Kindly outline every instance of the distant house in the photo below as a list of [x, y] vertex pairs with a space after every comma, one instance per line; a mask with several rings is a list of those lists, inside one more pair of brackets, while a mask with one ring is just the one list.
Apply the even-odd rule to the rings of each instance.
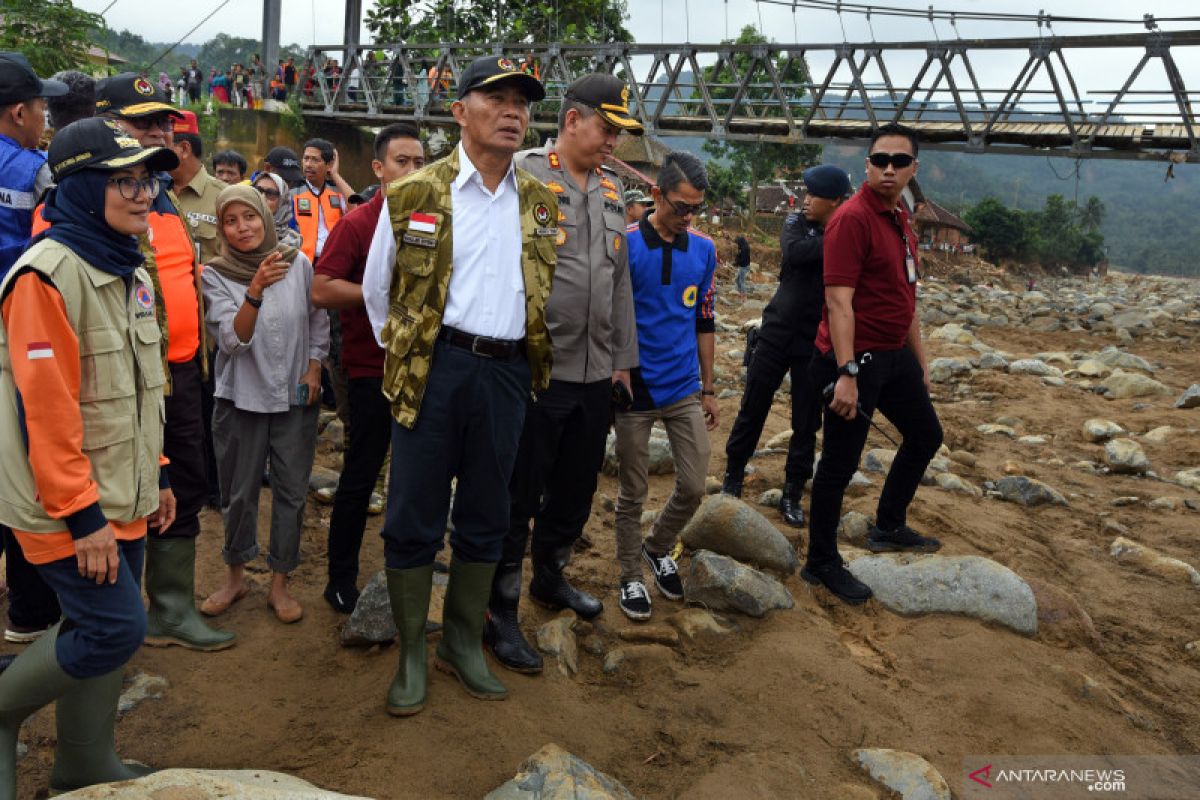
[[120, 71], [124, 65], [129, 63], [127, 60], [102, 48], [93, 45], [88, 48], [87, 59], [94, 77], [103, 78]]
[[654, 136], [634, 136], [622, 134], [618, 139], [613, 153], [608, 162], [618, 173], [627, 188], [652, 185], [657, 179], [663, 160], [672, 151]]
[[798, 180], [778, 180], [771, 183], [763, 183], [759, 185], [755, 203], [757, 213], [773, 214], [777, 213], [784, 214], [799, 209], [806, 192], [803, 182]]
[[953, 247], [970, 244], [969, 236], [972, 230], [962, 219], [945, 209], [929, 198], [926, 197], [918, 203], [918, 209], [913, 217], [913, 225], [921, 243], [936, 247], [940, 246]]

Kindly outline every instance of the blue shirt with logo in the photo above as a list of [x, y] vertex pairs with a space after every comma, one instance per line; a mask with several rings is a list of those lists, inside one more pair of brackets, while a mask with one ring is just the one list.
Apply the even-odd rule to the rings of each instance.
[[649, 223], [648, 213], [640, 222], [627, 228], [628, 257], [636, 317], [640, 366], [631, 372], [635, 410], [650, 410], [667, 406], [701, 390], [697, 334], [715, 332], [714, 311], [716, 255], [714, 242], [702, 233], [690, 228], [670, 242], [664, 241]]

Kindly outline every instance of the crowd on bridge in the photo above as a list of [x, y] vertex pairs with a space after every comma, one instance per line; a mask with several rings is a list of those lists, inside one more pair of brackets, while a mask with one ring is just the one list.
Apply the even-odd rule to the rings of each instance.
[[[117, 758], [112, 732], [124, 666], [142, 644], [210, 652], [234, 646], [236, 634], [211, 624], [248, 593], [243, 571], [259, 557], [259, 494], [271, 487], [268, 604], [281, 624], [297, 623], [305, 611], [291, 592], [326, 380], [348, 435], [328, 533], [325, 599], [337, 613], [352, 613], [358, 599], [360, 551], [373, 490], [387, 462], [386, 510], [382, 529], [387, 587], [401, 652], [384, 707], [396, 717], [417, 714], [427, 701], [426, 620], [435, 570], [449, 571], [436, 663], [476, 698], [501, 701], [508, 693], [484, 654], [516, 673], [539, 673], [543, 659], [525, 638], [517, 615], [521, 595], [592, 620], [605, 603], [569, 580], [571, 554], [590, 516], [610, 427], [619, 464], [613, 596], [621, 612], [636, 622], [652, 618], [651, 587], [668, 602], [685, 598], [673, 550], [703, 496], [719, 409], [715, 390], [716, 247], [693, 223], [705, 208], [708, 177], [702, 161], [682, 151], [668, 155], [649, 195], [626, 188], [606, 162], [619, 134], [641, 135], [621, 78], [600, 73], [583, 76], [566, 88], [555, 138], [523, 151], [530, 110], [546, 93], [535, 72], [502, 56], [479, 57], [446, 87], [462, 138], [448, 155], [429, 164], [420, 129], [396, 122], [377, 132], [371, 166], [379, 182], [358, 192], [343, 178], [336, 148], [322, 138], [271, 150], [255, 170], [239, 152], [209, 150], [195, 115], [170, 103], [165, 86], [130, 72], [95, 81], [77, 72], [40, 80], [20, 54], [0, 53], [0, 332], [0, 500], [9, 596], [8, 640], [24, 648], [0, 663], [0, 799], [15, 796], [17, 731], [25, 718], [52, 701], [58, 705], [53, 791], [133, 777], [149, 769]], [[740, 497], [745, 468], [784, 375], [791, 372], [793, 429], [781, 512], [786, 525], [810, 528], [803, 579], [854, 605], [872, 595], [844, 566], [835, 539], [841, 504], [877, 409], [891, 419], [904, 437], [880, 497], [870, 549], [932, 551], [941, 544], [908, 528], [905, 515], [926, 466], [941, 442], [915, 308], [919, 248], [899, 195], [918, 168], [916, 135], [894, 124], [875, 131], [865, 162], [867, 180], [855, 194], [845, 171], [821, 164], [805, 171], [806, 200], [784, 225], [779, 288], [763, 315], [726, 452], [723, 492]], [[208, 503], [222, 514], [226, 581], [196, 607], [194, 575], [201, 509]], [[651, 428], [665, 426], [677, 467], [673, 491], [647, 532], [643, 528]], [[55, 133], [47, 151], [38, 150], [47, 114]], [[823, 456], [814, 471], [815, 439], [824, 425]], [[809, 519], [801, 510], [802, 492], [812, 478]], [[435, 558], [449, 540], [449, 565]]]

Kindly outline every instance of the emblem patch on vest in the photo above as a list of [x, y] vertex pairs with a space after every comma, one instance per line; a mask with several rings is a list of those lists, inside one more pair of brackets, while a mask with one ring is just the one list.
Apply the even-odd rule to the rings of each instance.
[[135, 292], [135, 297], [139, 305], [144, 309], [151, 309], [154, 305], [154, 299], [153, 294], [149, 288], [143, 284], [138, 286]]
[[560, 159], [557, 153], [552, 152], [548, 154], [548, 160], [549, 166], [553, 169], [557, 170], [561, 169], [561, 164]]
[[548, 206], [543, 203], [537, 203], [533, 209], [534, 218], [539, 226], [546, 226], [551, 220], [551, 214]]
[[311, 201], [307, 198], [297, 198], [297, 214], [308, 216], [312, 214], [311, 207]]

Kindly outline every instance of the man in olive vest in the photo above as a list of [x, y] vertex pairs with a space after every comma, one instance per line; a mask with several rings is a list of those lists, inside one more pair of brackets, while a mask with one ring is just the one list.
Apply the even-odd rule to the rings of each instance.
[[552, 356], [545, 315], [556, 259], [558, 208], [554, 193], [512, 163], [528, 127], [529, 105], [545, 97], [541, 83], [503, 56], [477, 58], [463, 74], [452, 110], [462, 134], [460, 145], [446, 158], [391, 185], [364, 278], [364, 300], [385, 354], [383, 390], [393, 405], [392, 453], [387, 513], [383, 532], [389, 594], [401, 645], [400, 667], [386, 699], [389, 713], [405, 717], [422, 709], [426, 692], [425, 624], [436, 554], [443, 546], [452, 482], [457, 480], [450, 572], [436, 665], [456, 676], [472, 697], [505, 699], [507, 689], [490, 673], [480, 644], [485, 608], [509, 523], [508, 485], [529, 397], [549, 385]]
[[560, 213], [555, 284], [545, 315], [555, 348], [551, 385], [527, 410], [517, 460], [510, 483], [510, 529], [494, 581], [483, 641], [502, 665], [517, 672], [536, 673], [542, 669], [542, 657], [527, 643], [517, 623], [522, 564], [532, 529], [530, 598], [549, 608], [571, 608], [584, 620], [598, 616], [604, 607], [596, 597], [570, 584], [563, 571], [590, 515], [598, 474], [602, 466], [615, 382], [631, 393], [629, 369], [638, 366], [637, 335], [625, 240], [623, 189], [615, 172], [603, 165], [621, 130], [640, 135], [643, 126], [628, 114], [628, 87], [616, 76], [598, 73], [583, 76], [568, 86], [559, 113], [559, 136], [539, 148], [520, 153], [515, 160], [557, 195]]

